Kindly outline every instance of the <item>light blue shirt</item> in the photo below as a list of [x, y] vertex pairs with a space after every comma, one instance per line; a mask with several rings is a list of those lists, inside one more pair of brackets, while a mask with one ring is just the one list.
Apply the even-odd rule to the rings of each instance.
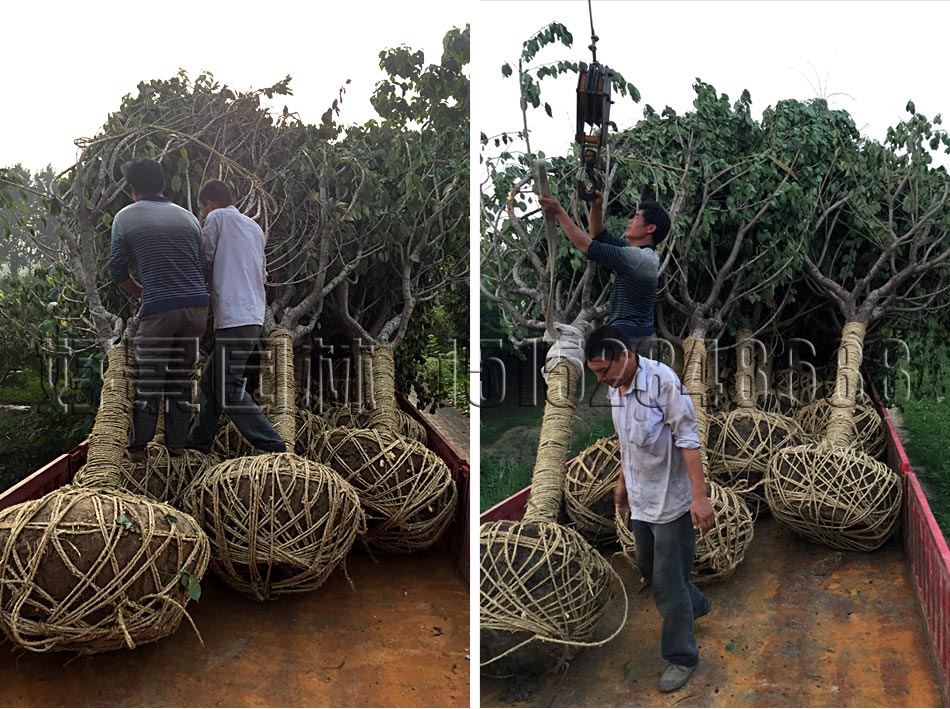
[[666, 523], [676, 519], [689, 510], [693, 498], [688, 472], [680, 448], [700, 448], [699, 432], [692, 401], [676, 374], [666, 365], [640, 356], [638, 369], [629, 390], [622, 396], [617, 388], [609, 388], [613, 422], [620, 441], [621, 461], [632, 519], [653, 523]]
[[246, 325], [263, 325], [266, 303], [265, 284], [266, 272], [264, 250], [265, 239], [263, 232], [256, 222], [242, 214], [237, 208], [232, 205], [214, 210], [206, 216], [203, 231], [203, 248], [210, 275], [209, 282], [214, 318], [214, 329], [230, 328]]

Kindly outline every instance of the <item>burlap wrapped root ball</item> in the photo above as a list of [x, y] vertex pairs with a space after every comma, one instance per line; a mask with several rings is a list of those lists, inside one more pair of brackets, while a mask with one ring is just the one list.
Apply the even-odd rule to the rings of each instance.
[[619, 438], [615, 435], [598, 440], [567, 463], [564, 491], [565, 508], [576, 529], [594, 544], [616, 542], [616, 532], [614, 520], [614, 492], [621, 470]]
[[402, 553], [428, 548], [437, 541], [452, 520], [457, 502], [457, 492], [449, 468], [437, 455], [418, 442], [372, 429], [333, 428], [319, 437], [313, 451], [314, 459], [329, 465], [356, 488], [367, 519], [366, 544], [381, 550]]
[[41, 498], [0, 510], [0, 626], [13, 644], [31, 651], [68, 651], [86, 654], [138, 646], [175, 633], [186, 614], [186, 603], [200, 594], [199, 581], [207, 568], [210, 550], [207, 537], [193, 518], [167, 505], [151, 502], [123, 491], [102, 493], [88, 488], [64, 486]]
[[480, 532], [480, 649], [483, 674], [501, 677], [524, 673], [536, 675], [561, 670], [581, 647], [603, 644], [617, 635], [626, 622], [626, 611], [619, 627], [610, 636], [593, 642], [595, 631], [615, 593], [614, 581], [623, 584], [608, 562], [575, 531], [552, 522], [532, 523], [501, 521], [482, 525]]
[[[754, 534], [752, 514], [742, 497], [713, 481], [706, 481], [707, 492], [715, 514], [715, 525], [701, 537], [697, 532], [695, 552], [695, 561], [691, 578], [693, 583], [700, 585], [727, 578], [732, 575], [744, 559], [745, 554]], [[630, 515], [627, 511], [616, 516], [617, 533], [623, 556], [635, 566], [636, 552], [635, 538], [629, 524]]]
[[[886, 434], [884, 424], [876, 410], [871, 405], [855, 404], [852, 425], [855, 434], [850, 447], [863, 451], [873, 458], [878, 458], [884, 453], [886, 446]], [[803, 408], [796, 413], [795, 418], [805, 433], [817, 439], [823, 437], [833, 409], [829, 399], [822, 399]]]
[[757, 515], [760, 509], [765, 506], [764, 489], [764, 478], [768, 470], [769, 463], [774, 453], [783, 448], [804, 443], [808, 438], [794, 419], [776, 414], [759, 411], [753, 408], [738, 408], [724, 414], [719, 414], [710, 418], [708, 431], [707, 446], [710, 474], [715, 480], [743, 497], [753, 515]]
[[73, 481], [76, 485], [97, 489], [103, 487], [112, 488], [116, 478], [123, 489], [146, 498], [167, 503], [177, 508], [182, 506], [184, 495], [194, 478], [219, 461], [215, 456], [203, 454], [186, 448], [180, 456], [171, 456], [165, 446], [151, 441], [146, 448], [148, 456], [145, 461], [134, 463], [124, 458], [115, 466], [104, 468], [100, 465], [86, 463], [77, 473]]
[[825, 444], [799, 446], [781, 450], [771, 461], [766, 486], [766, 498], [773, 516], [781, 522], [809, 540], [837, 549], [869, 551], [880, 547], [895, 529], [900, 516], [902, 490], [900, 477], [888, 466], [855, 449], [833, 447]]
[[356, 490], [329, 468], [291, 453], [271, 453], [225, 461], [211, 468], [193, 483], [186, 498], [190, 510], [208, 534], [212, 550], [211, 568], [230, 586], [258, 601], [318, 588], [344, 559], [365, 524]]

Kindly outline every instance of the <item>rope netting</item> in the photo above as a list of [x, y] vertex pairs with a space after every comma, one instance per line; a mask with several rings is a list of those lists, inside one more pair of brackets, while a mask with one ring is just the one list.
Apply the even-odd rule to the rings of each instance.
[[[878, 458], [884, 453], [886, 446], [886, 428], [876, 409], [869, 405], [855, 404], [848, 437], [852, 446], [866, 453], [873, 458]], [[818, 439], [825, 437], [834, 407], [828, 399], [822, 399], [798, 410], [794, 418], [804, 432]]]
[[168, 505], [152, 502], [119, 490], [104, 492], [68, 485], [37, 499], [0, 511], [0, 624], [8, 637], [18, 646], [33, 651], [70, 651], [85, 654], [141, 645], [174, 633], [186, 613], [190, 584], [203, 576], [209, 560], [208, 539], [193, 519]]
[[[118, 470], [118, 479], [121, 487], [133, 493], [178, 507], [182, 504], [184, 494], [194, 479], [219, 461], [217, 457], [186, 449], [178, 456], [171, 456], [165, 446], [151, 441], [146, 447], [147, 457], [145, 461], [134, 463], [127, 460], [122, 460]], [[76, 485], [95, 488], [100, 485], [100, 477], [96, 469], [87, 464], [78, 471], [72, 482]]]
[[[695, 557], [691, 580], [698, 585], [728, 578], [744, 560], [745, 552], [753, 537], [753, 516], [743, 499], [733, 491], [713, 481], [707, 481], [707, 491], [716, 516], [714, 526], [703, 535], [696, 538]], [[629, 510], [616, 515], [616, 533], [621, 546], [622, 555], [635, 567], [636, 549], [635, 539], [629, 524]]]
[[616, 540], [613, 493], [622, 470], [618, 436], [614, 435], [598, 440], [567, 463], [564, 487], [564, 499], [566, 512], [578, 531], [594, 544], [608, 543]]
[[34, 651], [70, 650], [81, 653], [93, 653], [155, 641], [175, 631], [184, 616], [192, 580], [196, 586], [208, 564], [208, 540], [193, 519], [171, 507], [123, 490], [130, 464], [124, 457], [132, 415], [135, 365], [124, 345], [111, 348], [85, 466], [77, 474], [77, 484], [56, 489], [41, 498], [10, 507], [0, 514], [0, 625], [15, 644]]
[[233, 588], [257, 600], [317, 589], [344, 559], [365, 523], [356, 491], [329, 468], [291, 453], [273, 453], [234, 459], [214, 466], [192, 486], [188, 494], [188, 508], [208, 533], [213, 553], [211, 568]]
[[902, 494], [900, 477], [891, 468], [855, 447], [857, 432], [854, 416], [856, 396], [860, 388], [860, 370], [865, 329], [864, 324], [851, 322], [843, 327], [835, 391], [829, 403], [830, 412], [823, 439], [819, 443], [787, 448], [777, 453], [770, 463], [766, 487], [766, 498], [773, 516], [806, 538], [839, 549], [873, 550], [881, 546], [895, 529], [899, 518]]
[[599, 646], [615, 638], [627, 623], [626, 591], [623, 616], [617, 628], [601, 640], [592, 640], [596, 628], [614, 594], [614, 580], [623, 588], [622, 581], [604, 557], [591, 547], [578, 532], [554, 523], [536, 523], [503, 521], [481, 525], [480, 533], [480, 645], [483, 673], [502, 676], [523, 672], [538, 674], [560, 670], [580, 648]]
[[893, 532], [899, 519], [902, 496], [900, 477], [888, 466], [854, 449], [838, 448], [824, 443], [786, 448], [774, 457], [770, 466], [766, 497], [773, 516], [809, 540], [838, 549], [869, 551], [880, 547]]
[[366, 543], [373, 547], [387, 551], [404, 553], [429, 547], [440, 537], [452, 519], [457, 502], [456, 488], [448, 466], [433, 452], [418, 442], [373, 429], [334, 428], [315, 438], [312, 450], [313, 459], [328, 465], [356, 488], [367, 517]]
[[777, 450], [804, 442], [804, 433], [793, 419], [776, 414], [756, 410], [755, 354], [750, 330], [740, 330], [737, 334], [738, 347], [734, 397], [736, 408], [728, 412], [715, 415], [710, 419], [707, 442], [711, 477], [743, 497], [754, 516], [765, 503], [763, 486], [770, 459]]

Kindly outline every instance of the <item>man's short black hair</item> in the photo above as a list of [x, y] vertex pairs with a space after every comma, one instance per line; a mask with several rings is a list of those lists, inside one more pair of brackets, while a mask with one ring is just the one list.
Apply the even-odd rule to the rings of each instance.
[[654, 245], [659, 244], [668, 235], [671, 224], [670, 218], [667, 212], [658, 202], [651, 200], [643, 200], [638, 203], [637, 211], [644, 211], [644, 223], [655, 225], [656, 228], [652, 234]]
[[209, 201], [211, 201], [221, 206], [229, 206], [233, 204], [233, 196], [231, 190], [225, 182], [215, 179], [206, 182], [200, 189], [198, 196], [198, 200], [199, 204]]
[[585, 345], [585, 361], [600, 358], [609, 361], [615, 361], [619, 359], [622, 352], [626, 350], [631, 352], [635, 352], [634, 344], [631, 338], [627, 333], [620, 329], [606, 324], [596, 329], [587, 337]]
[[152, 159], [146, 158], [141, 158], [133, 161], [126, 169], [125, 177], [128, 183], [141, 195], [157, 195], [164, 190], [165, 184], [164, 171], [160, 163]]

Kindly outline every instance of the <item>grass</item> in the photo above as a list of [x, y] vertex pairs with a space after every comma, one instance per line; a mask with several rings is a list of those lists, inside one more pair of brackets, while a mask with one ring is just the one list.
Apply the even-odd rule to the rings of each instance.
[[61, 407], [49, 404], [47, 396], [41, 385], [38, 373], [31, 370], [24, 370], [10, 375], [0, 388], [0, 405], [13, 405], [30, 407], [24, 410], [0, 408], [0, 490], [5, 490], [82, 441], [91, 429], [92, 413], [65, 413]]
[[909, 434], [905, 447], [921, 483], [938, 524], [946, 537], [950, 540], [950, 458], [947, 454], [947, 442], [950, 438], [950, 400], [909, 400], [902, 405], [903, 423]]
[[47, 396], [42, 387], [38, 373], [33, 370], [22, 370], [10, 374], [0, 387], [0, 404], [17, 405], [31, 405], [46, 402]]

